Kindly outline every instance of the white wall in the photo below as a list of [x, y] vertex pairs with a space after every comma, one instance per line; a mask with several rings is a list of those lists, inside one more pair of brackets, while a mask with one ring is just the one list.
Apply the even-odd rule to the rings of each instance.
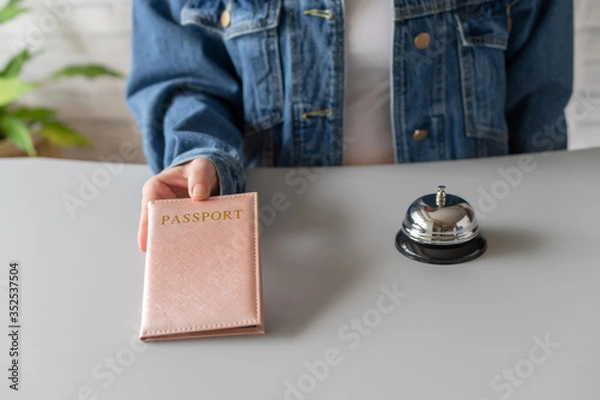
[[600, 0], [575, 0], [575, 23], [576, 27], [575, 48], [575, 85], [574, 94], [571, 103], [567, 109], [567, 114], [569, 122], [570, 148], [575, 149], [600, 146]]
[[[131, 0], [26, 0], [35, 12], [0, 28], [0, 64], [14, 52], [18, 42], [41, 48], [45, 51], [27, 67], [26, 76], [32, 78], [40, 78], [50, 71], [70, 63], [81, 63], [96, 62], [106, 64], [119, 71], [127, 73], [130, 62]], [[92, 149], [79, 149], [65, 151], [67, 157], [90, 159], [119, 154], [119, 145], [125, 141], [139, 146], [140, 139], [124, 101], [124, 81], [104, 79], [92, 83], [81, 80], [70, 80], [48, 86], [26, 99], [31, 102], [50, 105], [59, 108], [63, 119], [87, 134], [96, 146]], [[576, 0], [576, 90], [573, 102], [568, 110], [572, 149], [600, 145], [600, 0]], [[141, 151], [132, 161], [143, 162]]]

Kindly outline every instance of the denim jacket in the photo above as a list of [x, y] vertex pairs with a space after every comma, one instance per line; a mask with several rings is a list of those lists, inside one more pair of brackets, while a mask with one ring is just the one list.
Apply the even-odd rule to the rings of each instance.
[[[257, 166], [329, 166], [342, 164], [345, 78], [344, 33], [344, 0], [134, 0], [133, 62], [127, 90], [128, 103], [144, 136], [144, 150], [154, 172], [203, 156], [215, 163], [223, 195], [246, 190], [243, 168]], [[573, 0], [395, 0], [389, 16], [394, 22], [391, 74], [392, 128], [397, 163], [456, 159], [564, 149], [567, 140], [564, 110], [573, 89]], [[416, 130], [428, 132], [424, 140], [413, 139]], [[424, 41], [414, 39], [425, 32], [430, 40]]]

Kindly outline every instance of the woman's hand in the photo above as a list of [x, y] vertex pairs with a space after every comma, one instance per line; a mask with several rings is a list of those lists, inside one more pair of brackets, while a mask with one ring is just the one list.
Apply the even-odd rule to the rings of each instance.
[[142, 205], [138, 236], [138, 242], [140, 250], [146, 252], [148, 229], [148, 214], [147, 205], [150, 200], [184, 198], [189, 197], [196, 201], [200, 201], [204, 200], [210, 196], [218, 194], [219, 190], [219, 185], [218, 176], [214, 164], [206, 158], [197, 158], [187, 163], [166, 169], [157, 175], [149, 179], [144, 185], [142, 193]]

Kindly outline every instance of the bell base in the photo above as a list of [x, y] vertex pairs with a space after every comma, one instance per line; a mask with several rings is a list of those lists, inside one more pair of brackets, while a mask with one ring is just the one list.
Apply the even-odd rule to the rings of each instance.
[[481, 256], [487, 250], [487, 241], [481, 234], [469, 241], [461, 244], [453, 245], [437, 245], [421, 244], [409, 239], [401, 229], [397, 235], [395, 240], [396, 248], [405, 256], [413, 260], [425, 263], [440, 265], [448, 265], [468, 262]]

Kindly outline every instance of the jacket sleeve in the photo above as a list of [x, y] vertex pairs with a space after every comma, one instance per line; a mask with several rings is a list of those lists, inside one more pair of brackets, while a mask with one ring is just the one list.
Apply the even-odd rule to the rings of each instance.
[[518, 153], [565, 149], [567, 145], [567, 125], [565, 115], [565, 108], [571, 96], [573, 87], [573, 51], [574, 43], [573, 0], [511, 0], [510, 14], [512, 19], [512, 27], [507, 54], [507, 120], [509, 129], [511, 153]]
[[142, 132], [145, 156], [154, 173], [203, 156], [213, 162], [217, 170], [220, 184], [220, 195], [245, 191], [245, 180], [241, 156], [243, 147], [241, 125], [243, 108], [240, 82], [220, 36], [208, 32], [197, 26], [182, 26], [178, 21], [185, 0], [133, 0], [132, 65], [127, 86], [127, 102]]

